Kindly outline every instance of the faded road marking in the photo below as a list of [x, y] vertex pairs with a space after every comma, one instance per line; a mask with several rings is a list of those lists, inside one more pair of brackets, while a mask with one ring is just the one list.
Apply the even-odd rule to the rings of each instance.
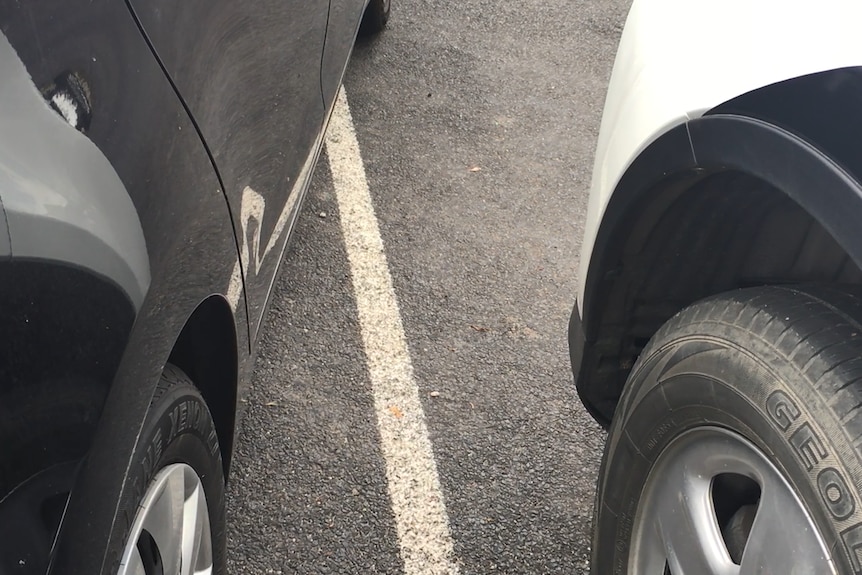
[[326, 145], [351, 271], [363, 341], [372, 385], [377, 422], [405, 575], [454, 575], [458, 572], [448, 520], [435, 462], [396, 298], [373, 206], [345, 92], [341, 88], [326, 136]]

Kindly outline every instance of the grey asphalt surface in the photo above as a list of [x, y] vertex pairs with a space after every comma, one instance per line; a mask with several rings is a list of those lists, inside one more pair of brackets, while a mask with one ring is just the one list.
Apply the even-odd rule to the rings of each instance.
[[[628, 2], [624, 0], [503, 2], [496, 0], [394, 0], [391, 26], [378, 40], [357, 46], [345, 83], [390, 266], [436, 458], [461, 574], [587, 572], [594, 484], [605, 435], [580, 406], [574, 388], [567, 357], [566, 326], [576, 292], [578, 256], [593, 154], [607, 81]], [[347, 260], [326, 156], [322, 157], [278, 281], [258, 357], [229, 492], [229, 560], [231, 573], [398, 573], [402, 572]]]

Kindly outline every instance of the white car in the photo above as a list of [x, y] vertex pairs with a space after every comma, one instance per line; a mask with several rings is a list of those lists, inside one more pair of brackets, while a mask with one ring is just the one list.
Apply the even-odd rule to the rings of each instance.
[[569, 344], [578, 391], [589, 412], [610, 430], [596, 489], [592, 574], [678, 575], [862, 573], [862, 102], [862, 1], [823, 0], [813, 3], [766, 0], [635, 0], [624, 30], [611, 79], [600, 133], [582, 251], [579, 295], [570, 323]]

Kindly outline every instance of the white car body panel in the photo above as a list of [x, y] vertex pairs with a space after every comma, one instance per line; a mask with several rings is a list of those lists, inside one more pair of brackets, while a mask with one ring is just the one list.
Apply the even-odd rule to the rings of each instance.
[[618, 49], [606, 100], [597, 148], [580, 264], [578, 306], [583, 318], [583, 297], [590, 257], [601, 220], [614, 189], [628, 166], [653, 141], [672, 127], [701, 116], [710, 109], [737, 96], [774, 83], [809, 74], [839, 68], [862, 65], [862, 36], [858, 33], [862, 18], [862, 3], [858, 0], [821, 0], [815, 4], [782, 0], [634, 0]]

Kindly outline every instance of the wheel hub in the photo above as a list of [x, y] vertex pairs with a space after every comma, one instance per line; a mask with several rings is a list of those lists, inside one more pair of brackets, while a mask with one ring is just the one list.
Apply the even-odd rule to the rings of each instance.
[[161, 470], [153, 480], [143, 498], [127, 541], [118, 575], [208, 575], [213, 572], [212, 543], [208, 509], [203, 486], [196, 472], [187, 464], [173, 464]]
[[[738, 434], [719, 428], [705, 427], [689, 431], [672, 441], [659, 457], [648, 476], [633, 526], [629, 573], [636, 575], [744, 575], [764, 572], [789, 574], [836, 574], [835, 568], [819, 530], [796, 494], [777, 469], [759, 449]], [[726, 487], [728, 476], [738, 476], [755, 487], [756, 501], [752, 501], [751, 488]]]

